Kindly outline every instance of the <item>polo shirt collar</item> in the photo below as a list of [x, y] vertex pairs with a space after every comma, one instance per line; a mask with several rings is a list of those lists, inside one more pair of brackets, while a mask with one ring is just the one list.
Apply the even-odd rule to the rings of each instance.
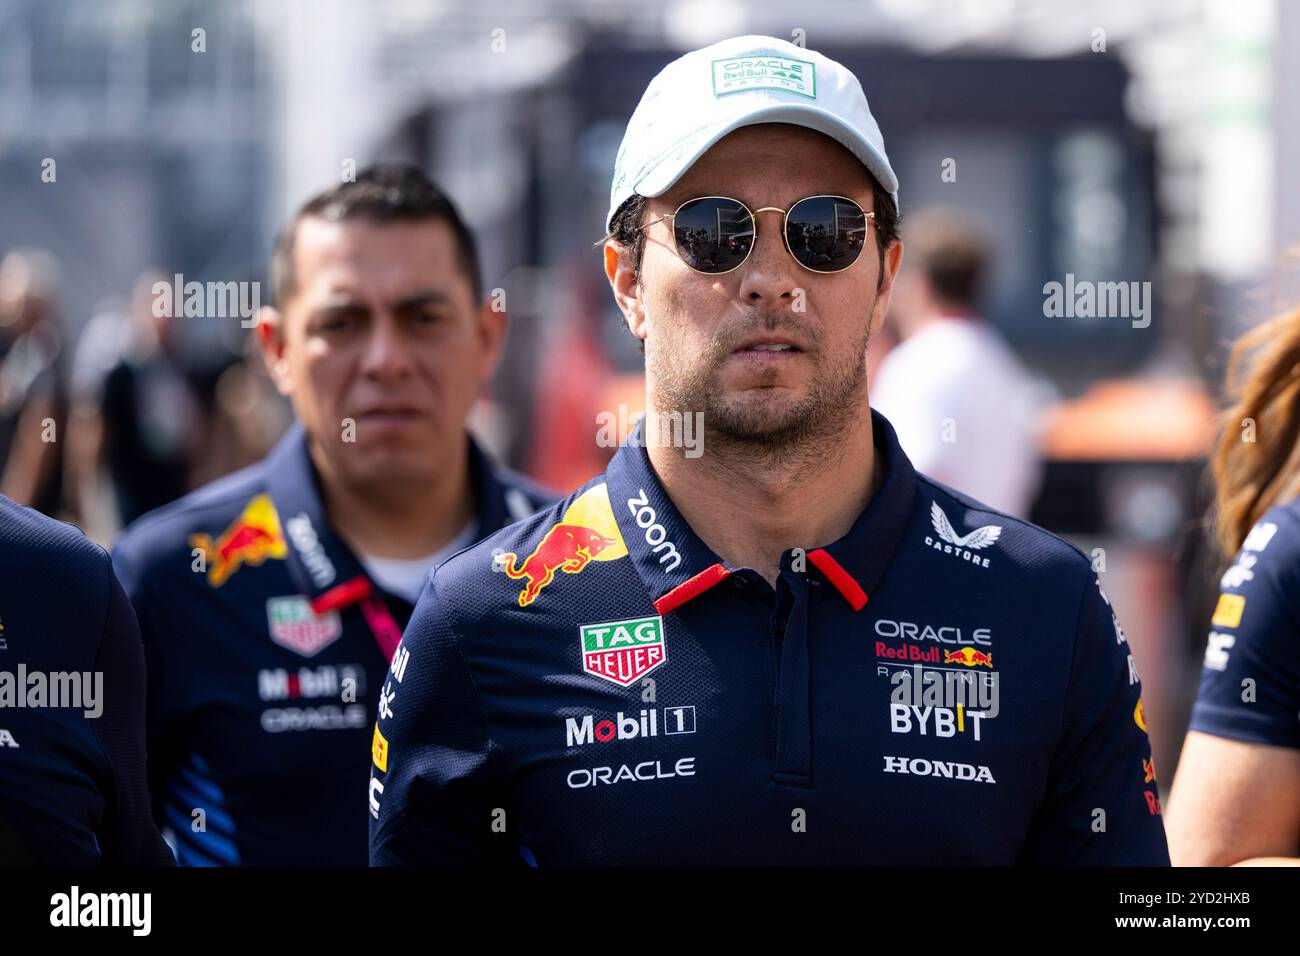
[[[379, 591], [350, 547], [334, 530], [328, 521], [305, 431], [299, 422], [294, 423], [265, 459], [268, 488], [288, 543], [286, 561], [292, 578], [302, 594], [307, 595], [318, 614], [353, 604]], [[478, 536], [482, 536], [512, 521], [506, 495], [509, 489], [501, 483], [489, 458], [467, 434], [470, 481], [475, 490]]]
[[[705, 592], [739, 569], [721, 560], [690, 528], [663, 488], [643, 446], [644, 418], [607, 466], [606, 477], [611, 506], [630, 557], [657, 610], [663, 615]], [[882, 415], [872, 409], [873, 439], [883, 477], [874, 496], [842, 539], [807, 551], [808, 572], [822, 575], [855, 611], [864, 607], [884, 575], [900, 543], [914, 503], [917, 481], [915, 471], [899, 444], [894, 429]], [[791, 552], [783, 555], [783, 567], [791, 564]]]

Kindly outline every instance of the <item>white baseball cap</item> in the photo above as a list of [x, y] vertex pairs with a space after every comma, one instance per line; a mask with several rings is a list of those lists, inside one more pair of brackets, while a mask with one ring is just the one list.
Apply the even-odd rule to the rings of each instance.
[[883, 138], [857, 78], [847, 68], [821, 54], [773, 37], [751, 35], [731, 38], [683, 55], [666, 66], [649, 84], [629, 122], [616, 159], [606, 229], [610, 230], [616, 210], [634, 194], [650, 197], [662, 195], [715, 143], [737, 128], [763, 123], [788, 123], [812, 129], [834, 138], [855, 155], [898, 204], [898, 183], [885, 152]]

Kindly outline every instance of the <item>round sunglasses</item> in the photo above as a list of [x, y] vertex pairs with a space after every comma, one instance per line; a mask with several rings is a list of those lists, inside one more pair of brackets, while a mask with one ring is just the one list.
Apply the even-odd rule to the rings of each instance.
[[819, 195], [800, 199], [788, 211], [775, 207], [763, 207], [753, 212], [741, 201], [727, 197], [709, 196], [688, 200], [671, 213], [644, 224], [643, 229], [665, 220], [671, 220], [676, 252], [692, 270], [709, 275], [725, 274], [739, 268], [748, 258], [756, 238], [756, 214], [771, 211], [783, 214], [785, 247], [798, 264], [811, 271], [826, 274], [843, 271], [856, 262], [865, 246], [868, 222], [874, 218], [874, 212], [865, 212], [854, 200], [834, 195]]

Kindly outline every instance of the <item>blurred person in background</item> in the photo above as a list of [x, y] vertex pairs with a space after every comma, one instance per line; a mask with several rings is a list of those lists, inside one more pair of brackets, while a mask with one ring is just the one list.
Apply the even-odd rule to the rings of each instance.
[[61, 360], [62, 342], [55, 314], [57, 267], [47, 252], [29, 249], [12, 251], [0, 263], [0, 494], [52, 516], [60, 512], [62, 497], [62, 441], [67, 409], [66, 386]]
[[277, 388], [268, 373], [257, 336], [246, 337], [242, 356], [222, 371], [216, 381], [213, 399], [214, 412], [213, 423], [214, 437], [222, 449], [222, 464], [228, 465], [228, 470], [244, 467], [265, 457], [293, 423], [293, 408]]
[[275, 387], [292, 402], [296, 423], [263, 460], [136, 522], [114, 548], [115, 565], [140, 618], [149, 669], [148, 712], [150, 771], [157, 815], [170, 827], [181, 864], [366, 864], [367, 751], [375, 715], [402, 706], [405, 659], [393, 655], [431, 568], [445, 557], [549, 502], [549, 494], [488, 460], [464, 425], [501, 352], [507, 317], [484, 299], [478, 257], [471, 234], [450, 200], [413, 166], [380, 166], [309, 200], [277, 238], [270, 268], [273, 302], [260, 316], [258, 339]]
[[97, 459], [99, 452], [99, 436], [86, 426], [97, 420], [104, 379], [120, 358], [127, 340], [128, 306], [120, 297], [112, 296], [100, 302], [77, 336], [71, 360], [68, 436], [64, 465], [64, 504], [69, 513], [76, 516], [80, 528], [94, 541], [107, 545], [122, 528], [110, 486]]
[[988, 267], [988, 246], [971, 224], [942, 209], [932, 208], [908, 217], [903, 226], [908, 253], [890, 317], [900, 343], [885, 353], [871, 391], [872, 405], [895, 425], [902, 447], [919, 470], [1002, 511], [1023, 517], [1028, 515], [1041, 479], [1042, 462], [1038, 448], [1038, 413], [1033, 381], [1000, 334], [980, 316], [977, 302]]
[[1300, 427], [1300, 312], [1299, 308], [1262, 325], [1243, 336], [1232, 349], [1227, 384], [1233, 403], [1224, 415], [1212, 463], [1215, 486], [1215, 529], [1223, 554], [1236, 556], [1220, 580], [1220, 596], [1212, 618], [1200, 686], [1169, 799], [1168, 836], [1174, 865], [1300, 864]]
[[[98, 337], [86, 345], [99, 353], [80, 363], [71, 419], [70, 479], [81, 501], [96, 500], [94, 488], [102, 469], [107, 475], [122, 528], [148, 512], [180, 498], [189, 488], [192, 467], [209, 443], [199, 397], [181, 361], [178, 319], [156, 309], [155, 282], [171, 282], [159, 273], [147, 272], [139, 277], [132, 291], [126, 322], [118, 327], [126, 334], [115, 356], [104, 351], [106, 344]], [[107, 364], [107, 369], [101, 376], [93, 373]]]

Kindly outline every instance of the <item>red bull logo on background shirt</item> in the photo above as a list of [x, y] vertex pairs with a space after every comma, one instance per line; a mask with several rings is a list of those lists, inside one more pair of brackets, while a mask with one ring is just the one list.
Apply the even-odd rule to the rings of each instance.
[[220, 587], [244, 564], [259, 565], [269, 558], [282, 559], [286, 557], [286, 545], [277, 513], [268, 495], [262, 494], [250, 500], [240, 515], [215, 541], [208, 534], [192, 534], [189, 538], [190, 546], [201, 551], [206, 566], [208, 583], [213, 587]]

